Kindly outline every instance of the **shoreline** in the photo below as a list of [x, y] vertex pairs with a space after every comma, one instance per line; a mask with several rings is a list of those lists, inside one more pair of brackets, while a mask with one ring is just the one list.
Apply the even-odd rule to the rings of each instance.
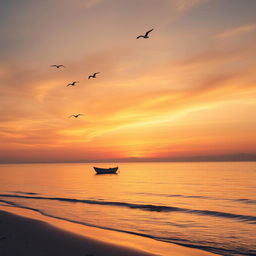
[[[30, 210], [4, 206], [0, 206], [0, 252], [1, 256], [31, 255], [54, 256], [59, 255], [63, 256], [68, 255], [77, 255], [86, 256], [86, 254], [93, 256], [142, 256], [166, 256], [170, 255], [175, 256], [205, 256], [218, 255], [197, 249], [185, 247], [179, 245], [157, 241], [153, 239], [141, 237], [134, 235], [91, 227], [73, 223], [44, 216], [39, 213]], [[23, 246], [30, 240], [29, 246], [25, 247]], [[47, 251], [47, 254], [41, 254], [39, 253]], [[56, 249], [50, 250], [49, 246]], [[7, 238], [2, 240], [3, 236]], [[6, 224], [6, 219], [9, 222]], [[80, 253], [82, 249], [83, 254]]]

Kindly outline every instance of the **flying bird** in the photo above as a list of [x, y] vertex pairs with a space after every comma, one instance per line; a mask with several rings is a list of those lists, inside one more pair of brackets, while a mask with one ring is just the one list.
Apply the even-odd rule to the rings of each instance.
[[92, 75], [89, 75], [88, 79], [92, 78], [96, 78], [96, 75], [100, 73], [101, 72], [97, 72]]
[[146, 39], [150, 37], [148, 36], [151, 31], [152, 33], [153, 29], [150, 30], [145, 33], [145, 35], [139, 35], [136, 39], [142, 38]]
[[74, 117], [74, 118], [78, 118], [80, 116], [84, 114], [74, 114], [70, 116], [69, 117], [69, 118]]
[[67, 86], [71, 86], [69, 85], [74, 86], [75, 86], [77, 82], [78, 84], [79, 82], [80, 81], [75, 81], [73, 82], [68, 84]]
[[65, 68], [65, 66], [61, 64], [60, 65], [54, 64], [56, 65], [51, 65], [51, 67], [56, 67], [58, 69], [62, 67]]

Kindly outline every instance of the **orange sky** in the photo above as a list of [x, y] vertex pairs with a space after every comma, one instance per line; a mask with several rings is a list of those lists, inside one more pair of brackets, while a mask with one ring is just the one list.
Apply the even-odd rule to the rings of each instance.
[[[0, 3], [0, 32], [1, 36], [0, 83], [1, 120], [0, 127], [0, 162], [31, 161], [52, 161], [141, 157], [145, 158], [238, 153], [243, 152], [256, 153], [256, 42], [256, 1], [232, 0], [138, 0], [72, 0], [25, 0], [20, 3]], [[155, 28], [148, 39], [135, 40], [136, 36], [152, 28]], [[51, 64], [65, 64], [67, 68], [58, 70], [50, 67]], [[96, 79], [87, 79], [88, 75], [97, 71], [101, 72]], [[65, 87], [71, 81], [81, 81], [76, 87]], [[84, 113], [82, 117], [75, 119], [68, 116], [78, 113]]]

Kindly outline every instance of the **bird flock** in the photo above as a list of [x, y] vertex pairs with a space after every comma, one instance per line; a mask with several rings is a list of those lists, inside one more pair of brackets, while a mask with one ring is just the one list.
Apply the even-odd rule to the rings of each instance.
[[[147, 39], [149, 38], [149, 34], [153, 31], [153, 29], [149, 29], [151, 30], [148, 30], [145, 34], [137, 36], [136, 39], [141, 39], [139, 38]], [[55, 65], [51, 65], [50, 67], [58, 69], [62, 68], [66, 68], [67, 67], [61, 64], [53, 64]], [[88, 79], [93, 79], [97, 78], [97, 75], [101, 73], [100, 72], [96, 72], [88, 76]], [[79, 82], [80, 81], [74, 81], [72, 82], [67, 84], [66, 87], [72, 86], [72, 87], [76, 86]], [[85, 114], [73, 114], [68, 117], [70, 118], [77, 118], [84, 115]]]

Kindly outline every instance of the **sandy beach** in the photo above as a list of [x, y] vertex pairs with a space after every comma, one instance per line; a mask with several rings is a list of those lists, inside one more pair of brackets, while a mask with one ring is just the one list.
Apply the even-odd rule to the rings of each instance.
[[[41, 256], [55, 256], [59, 255], [64, 256], [68, 255], [89, 256], [138, 256], [169, 255], [178, 256], [200, 256], [215, 255], [210, 253], [194, 249], [184, 247], [172, 244], [167, 244], [149, 239], [126, 234], [119, 234], [116, 232], [101, 230], [89, 227], [81, 227], [79, 225], [59, 220], [52, 223], [44, 221], [51, 218], [44, 217], [40, 220], [34, 218], [41, 214], [31, 213], [31, 219], [20, 215], [28, 215], [30, 211], [10, 208], [11, 213], [6, 211], [6, 207], [1, 207], [0, 214], [0, 256], [30, 256], [34, 255]], [[100, 234], [99, 233], [103, 234], [98, 240], [94, 237]], [[104, 236], [109, 237], [106, 239], [100, 239]], [[114, 237], [116, 237], [116, 243], [113, 242]], [[63, 225], [63, 229], [59, 228]]]
[[61, 256], [76, 255], [82, 256], [91, 255], [114, 255], [112, 256], [119, 255], [149, 256], [153, 254], [143, 252], [119, 246], [115, 246], [102, 242], [97, 241], [89, 238], [85, 238], [79, 235], [56, 228], [44, 222], [22, 217], [2, 211], [0, 213], [1, 228], [0, 243], [0, 256], [11, 256], [24, 255], [28, 256], [32, 255], [45, 256], [52, 256], [63, 255]]

